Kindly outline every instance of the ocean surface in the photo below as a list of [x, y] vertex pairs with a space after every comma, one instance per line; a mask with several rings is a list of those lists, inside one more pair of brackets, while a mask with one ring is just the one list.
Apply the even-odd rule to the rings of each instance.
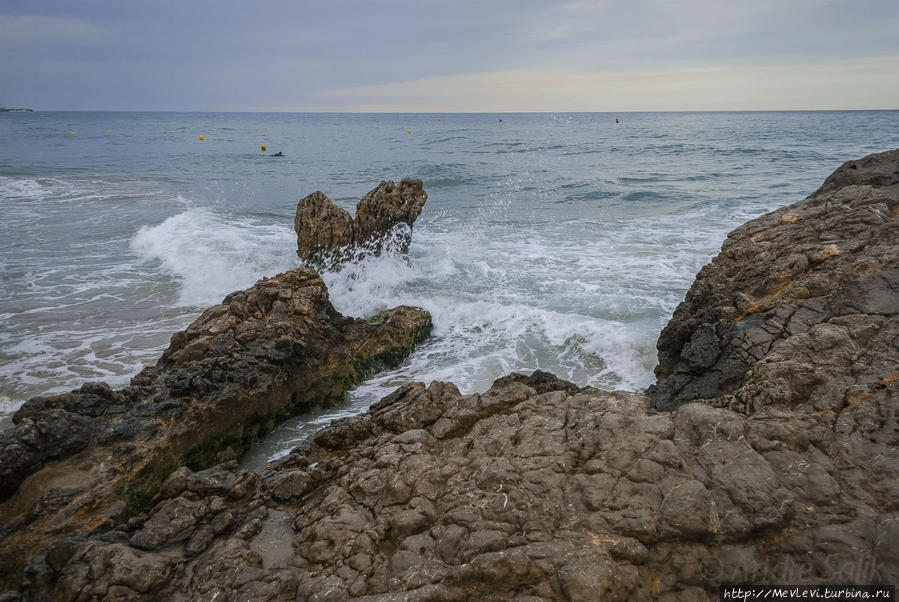
[[578, 384], [638, 391], [653, 383], [656, 338], [698, 271], [718, 250], [727, 232], [749, 219], [809, 195], [842, 161], [899, 146], [899, 111], [869, 112], [632, 113], [606, 114], [275, 114], [47, 112], [0, 114], [0, 416], [11, 413], [30, 396], [70, 390], [91, 379], [122, 386], [144, 365], [154, 362], [173, 334], [232, 291], [298, 265], [292, 222], [298, 199], [319, 189], [348, 210], [382, 179], [423, 178], [429, 199], [415, 227], [408, 257], [382, 256], [324, 275], [334, 304], [341, 313], [362, 317], [399, 304], [421, 305], [433, 315], [434, 335], [398, 368], [381, 374], [352, 391], [343, 406], [315, 411], [287, 422], [256, 447], [245, 462], [254, 468], [284, 453], [333, 418], [360, 412], [403, 382], [450, 380], [464, 392], [484, 391], [494, 379], [511, 371], [547, 370]]

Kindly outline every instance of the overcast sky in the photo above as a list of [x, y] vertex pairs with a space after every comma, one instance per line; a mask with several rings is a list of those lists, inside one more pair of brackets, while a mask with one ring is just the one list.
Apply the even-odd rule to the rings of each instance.
[[523, 0], [321, 0], [107, 0], [0, 0], [0, 103], [51, 110], [156, 110], [397, 111], [408, 112], [493, 111], [588, 111], [899, 108], [899, 0], [576, 0], [555, 2]]

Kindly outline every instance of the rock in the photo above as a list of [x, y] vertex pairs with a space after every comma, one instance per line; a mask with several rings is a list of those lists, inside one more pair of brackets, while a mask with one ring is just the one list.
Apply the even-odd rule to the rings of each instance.
[[[687, 380], [679, 390], [661, 382], [653, 395], [582, 388], [545, 373], [507, 375], [482, 394], [463, 395], [450, 383], [412, 383], [399, 388], [359, 416], [334, 421], [303, 447], [268, 465], [258, 480], [232, 463], [199, 473], [181, 467], [160, 489], [144, 522], [121, 528], [102, 523], [93, 533], [55, 541], [31, 561], [21, 585], [22, 600], [115, 597], [216, 600], [466, 600], [693, 600], [716, 599], [720, 584], [895, 583], [898, 579], [899, 451], [895, 285], [896, 229], [894, 187], [852, 184], [819, 195], [835, 195], [820, 208], [818, 194], [790, 209], [759, 218], [737, 230], [721, 255], [703, 270], [660, 341], [670, 360]], [[751, 288], [760, 279], [795, 270], [811, 297], [791, 287]], [[855, 247], [860, 231], [847, 238], [847, 224], [866, 222], [876, 236]], [[746, 369], [740, 378], [722, 376], [739, 347]], [[187, 352], [193, 338], [188, 336], [168, 360], [203, 361]], [[805, 232], [787, 248], [778, 228]], [[694, 400], [683, 399], [685, 390], [703, 393]], [[750, 245], [770, 241], [761, 255]], [[880, 157], [871, 164], [888, 173]]]
[[379, 254], [387, 247], [401, 254], [406, 252], [411, 238], [411, 228], [428, 198], [420, 179], [404, 178], [398, 186], [392, 181], [383, 181], [357, 203], [355, 220], [345, 210], [336, 206], [326, 195], [317, 191], [299, 201], [294, 223], [295, 230], [297, 234], [298, 256], [312, 266], [331, 266], [347, 259], [360, 251]]
[[749, 413], [771, 405], [792, 407], [810, 403], [819, 411], [840, 411], [885, 380], [898, 378], [894, 343], [899, 333], [899, 149], [844, 163], [810, 198], [758, 218], [729, 233], [718, 257], [704, 267], [659, 338], [657, 384], [649, 390], [657, 409], [671, 410], [689, 401], [729, 396], [727, 406]]
[[[833, 569], [847, 576], [839, 581], [892, 582], [899, 572], [894, 546], [895, 489], [899, 463], [881, 458], [886, 448], [865, 443], [850, 431], [834, 430], [835, 415], [762, 411], [751, 416], [699, 403], [687, 403], [674, 413], [656, 413], [647, 395], [586, 389], [569, 392], [564, 380], [542, 394], [522, 382], [523, 375], [509, 375], [483, 394], [463, 395], [446, 383], [406, 385], [359, 417], [336, 421], [309, 445], [268, 466], [256, 492], [228, 503], [234, 522], [217, 531], [204, 527], [225, 489], [210, 489], [207, 498], [190, 499], [188, 483], [209, 481], [182, 468], [163, 487], [167, 500], [162, 494], [125, 555], [158, 568], [172, 562], [172, 580], [154, 594], [164, 600], [217, 591], [224, 600], [277, 600], [281, 596], [309, 599], [598, 599], [714, 599], [720, 583], [809, 583], [833, 581]], [[95, 536], [83, 542], [59, 571], [29, 570], [45, 578], [24, 588], [25, 599], [39, 599], [32, 591], [55, 596], [76, 590], [90, 570], [122, 547], [117, 541], [99, 545]], [[868, 434], [895, 438], [895, 424], [882, 423]], [[199, 532], [205, 533], [201, 546], [184, 545]], [[102, 581], [117, 570], [111, 567], [97, 577]], [[546, 374], [534, 374], [532, 382], [547, 382]], [[139, 537], [150, 530], [154, 538], [148, 543]]]
[[234, 473], [206, 474], [202, 480], [175, 471], [189, 492], [173, 493], [168, 488], [182, 487], [181, 481], [163, 481], [181, 465], [197, 470], [240, 457], [251, 442], [283, 418], [313, 406], [338, 402], [348, 388], [376, 371], [399, 362], [430, 332], [430, 316], [422, 310], [405, 306], [387, 310], [367, 320], [343, 317], [331, 306], [323, 280], [312, 270], [298, 269], [260, 281], [251, 288], [228, 295], [221, 304], [207, 310], [183, 332], [177, 333], [157, 364], [136, 375], [130, 387], [115, 391], [102, 383], [88, 383], [72, 393], [31, 399], [13, 416], [14, 426], [0, 434], [0, 564], [20, 567], [40, 548], [60, 537], [88, 533], [110, 518], [117, 525], [146, 506], [159, 490], [162, 499], [187, 499], [191, 506], [176, 502], [152, 515], [142, 529], [129, 539], [136, 548], [152, 551], [177, 536], [200, 552], [212, 538], [203, 528], [208, 522], [210, 500], [240, 499], [255, 487], [255, 475], [233, 483]]
[[0, 499], [8, 497], [14, 493], [25, 478], [38, 470], [50, 461], [66, 457], [87, 447], [94, 435], [93, 421], [89, 417], [55, 408], [39, 412], [32, 412], [27, 403], [21, 408], [27, 411], [21, 416], [17, 413], [13, 421], [15, 426], [11, 429], [0, 431]]

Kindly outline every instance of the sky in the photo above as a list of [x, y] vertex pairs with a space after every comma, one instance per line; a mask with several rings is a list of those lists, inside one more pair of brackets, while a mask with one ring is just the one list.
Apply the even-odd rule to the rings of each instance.
[[899, 0], [474, 0], [139, 0], [0, 0], [0, 104], [50, 110], [433, 112], [753, 110], [899, 109]]

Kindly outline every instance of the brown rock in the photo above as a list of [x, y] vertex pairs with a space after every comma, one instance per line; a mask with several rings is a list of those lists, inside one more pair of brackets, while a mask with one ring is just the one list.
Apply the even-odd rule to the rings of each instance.
[[853, 403], [854, 395], [863, 395], [897, 370], [895, 340], [899, 333], [899, 221], [895, 218], [899, 200], [899, 149], [844, 163], [810, 198], [760, 217], [730, 232], [719, 255], [702, 270], [658, 340], [657, 384], [649, 390], [656, 408], [670, 410], [690, 401], [732, 395], [726, 402], [731, 407], [749, 413], [770, 405], [795, 406], [808, 403], [818, 410], [838, 411]]
[[[485, 394], [464, 396], [444, 383], [406, 385], [362, 416], [336, 421], [312, 444], [269, 466], [255, 495], [230, 503], [236, 522], [203, 543], [202, 552], [183, 543], [190, 527], [201, 533], [211, 507], [220, 498], [160, 500], [139, 535], [150, 532], [155, 555], [141, 557], [156, 566], [172, 561], [178, 573], [157, 595], [166, 598], [219, 590], [226, 600], [276, 600], [286, 590], [313, 599], [554, 599], [713, 599], [720, 583], [812, 583], [832, 580], [831, 565], [857, 583], [890, 582], [899, 572], [894, 547], [894, 492], [899, 464], [882, 461], [883, 448], [861, 442], [851, 431], [834, 430], [835, 416], [810, 412], [759, 412], [751, 416], [699, 403], [686, 404], [673, 414], [653, 412], [647, 395], [586, 389], [572, 392], [563, 380], [542, 394], [522, 384], [520, 375], [501, 379]], [[94, 537], [53, 561], [63, 566], [54, 573], [32, 566], [34, 592], [66, 593], [119, 542], [97, 545]], [[248, 530], [262, 539], [265, 528], [279, 531], [279, 547], [265, 569], [253, 549], [267, 549], [234, 535]], [[190, 476], [186, 469], [172, 476], [162, 491], [192, 491], [186, 480], [206, 482], [208, 477]], [[445, 420], [456, 425], [452, 436], [436, 439], [427, 431]], [[893, 436], [894, 425], [884, 423], [868, 432], [873, 437]], [[272, 517], [263, 523], [259, 509]], [[531, 379], [546, 384], [544, 374]]]
[[347, 211], [333, 204], [331, 200], [320, 191], [317, 191], [299, 201], [294, 223], [295, 230], [297, 234], [298, 254], [302, 260], [314, 261], [332, 250], [353, 246], [354, 242], [354, 220]]
[[420, 213], [427, 199], [421, 179], [404, 178], [398, 186], [392, 181], [383, 181], [357, 203], [355, 220], [345, 210], [334, 205], [328, 197], [317, 191], [299, 201], [294, 223], [297, 239], [299, 257], [313, 266], [326, 266], [341, 262], [360, 251], [378, 254], [387, 247], [402, 254], [407, 251], [411, 236], [412, 225]]
[[[251, 442], [283, 418], [311, 406], [338, 402], [347, 389], [376, 371], [401, 361], [430, 331], [430, 316], [422, 310], [405, 306], [387, 310], [368, 320], [345, 318], [331, 306], [323, 280], [312, 270], [298, 269], [261, 281], [247, 290], [229, 294], [220, 305], [208, 309], [184, 331], [176, 334], [156, 366], [146, 368], [133, 379], [132, 385], [116, 392], [101, 384], [90, 383], [69, 394], [28, 400], [14, 417], [15, 428], [0, 432], [0, 467], [4, 500], [0, 505], [0, 564], [21, 567], [36, 550], [61, 536], [87, 533], [111, 517], [117, 523], [146, 506], [170, 473], [183, 464], [195, 470], [240, 457]], [[208, 500], [241, 498], [255, 486], [250, 481], [220, 482], [211, 474], [206, 481], [190, 480], [191, 496], [156, 513], [130, 541], [142, 550], [154, 549], [176, 537], [155, 520], [178, 532], [177, 541], [189, 540], [208, 514]], [[191, 544], [197, 552], [209, 542], [205, 530]], [[75, 484], [65, 476], [83, 474]]]

